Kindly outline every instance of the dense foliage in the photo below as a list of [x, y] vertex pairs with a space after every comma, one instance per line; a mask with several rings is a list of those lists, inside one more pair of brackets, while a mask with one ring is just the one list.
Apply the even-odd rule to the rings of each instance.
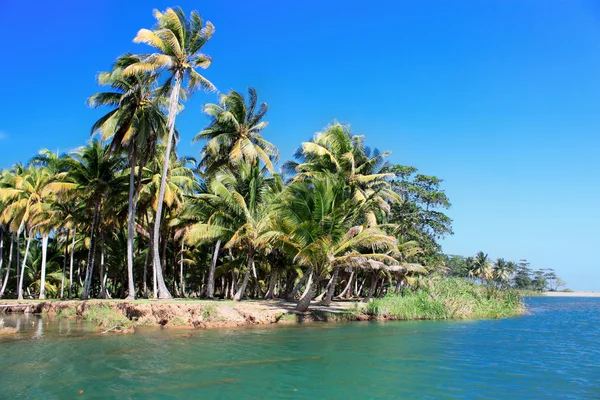
[[[134, 41], [152, 46], [156, 53], [123, 55], [115, 61], [110, 71], [98, 74], [98, 83], [105, 90], [89, 97], [89, 106], [106, 108], [108, 112], [91, 126], [92, 140], [67, 154], [56, 154], [44, 149], [28, 162], [0, 172], [0, 297], [121, 298], [219, 297], [240, 300], [246, 297], [300, 299], [298, 308], [304, 311], [315, 296], [326, 304], [336, 297], [379, 296], [407, 285], [411, 276], [444, 269], [447, 262], [454, 276], [464, 272], [473, 279], [487, 276], [483, 266], [474, 271], [455, 266], [440, 253], [439, 239], [452, 233], [451, 221], [442, 211], [450, 206], [438, 177], [419, 174], [416, 168], [387, 163], [388, 153], [367, 147], [364, 136], [353, 133], [348, 126], [334, 122], [298, 148], [294, 159], [278, 168], [279, 150], [265, 138], [268, 107], [251, 87], [247, 96], [232, 90], [203, 108], [210, 121], [193, 139], [204, 144], [199, 160], [177, 154], [176, 116], [183, 110], [182, 102], [200, 88], [212, 93], [216, 87], [196, 70], [209, 68], [212, 58], [200, 51], [214, 33], [214, 26], [194, 11], [188, 17], [178, 8], [155, 13], [156, 27], [139, 31]], [[533, 285], [517, 272], [518, 285]], [[498, 278], [503, 284], [513, 271]]]

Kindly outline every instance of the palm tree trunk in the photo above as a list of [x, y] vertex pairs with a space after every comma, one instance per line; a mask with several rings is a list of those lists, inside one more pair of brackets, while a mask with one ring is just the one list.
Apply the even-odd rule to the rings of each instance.
[[40, 290], [39, 299], [45, 299], [45, 288], [46, 274], [47, 254], [47, 250], [49, 238], [49, 234], [43, 234], [42, 237], [42, 260], [41, 269]]
[[23, 299], [23, 291], [22, 289], [23, 285], [24, 269], [26, 265], [27, 260], [31, 241], [32, 232], [30, 231], [29, 230], [27, 241], [25, 252], [21, 269], [20, 271], [20, 275], [18, 285], [18, 299], [21, 300]]
[[100, 293], [100, 298], [105, 299], [106, 297], [106, 289], [107, 271], [105, 271], [105, 249], [104, 242], [103, 239], [100, 245], [101, 250], [100, 251], [100, 280], [101, 284]]
[[307, 281], [308, 276], [305, 273], [300, 279], [286, 298], [286, 299], [290, 301], [294, 301], [303, 284]]
[[206, 293], [206, 298], [214, 298], [214, 278], [218, 256], [220, 249], [221, 244], [221, 240], [218, 240], [215, 246], [211, 263], [208, 279]]
[[181, 250], [180, 261], [180, 286], [182, 297], [186, 297], [185, 294], [184, 271], [184, 246], [185, 242], [182, 236]]
[[135, 170], [137, 159], [137, 147], [134, 143], [131, 155], [130, 166], [128, 210], [127, 242], [128, 290], [128, 294], [127, 299], [135, 299], [135, 290], [133, 273], [134, 261], [134, 250], [135, 228], [135, 180]]
[[74, 259], [75, 245], [77, 230], [75, 227], [73, 230], [73, 235], [71, 248], [70, 257], [69, 278], [69, 286], [68, 295], [69, 299], [72, 299], [73, 277]]
[[[147, 285], [147, 273], [149, 256], [152, 250], [148, 249], [145, 259], [144, 263], [143, 278], [143, 294], [144, 298], [148, 298]], [[149, 245], [151, 246], [151, 242]]]
[[4, 229], [1, 225], [0, 228], [0, 275], [2, 270], [3, 265], [3, 261], [4, 241]]
[[20, 263], [20, 237], [21, 231], [18, 231], [17, 235], [16, 244], [16, 267], [17, 279], [17, 283], [20, 279], [20, 267], [19, 269]]
[[339, 267], [335, 267], [333, 272], [332, 281], [328, 290], [325, 298], [322, 302], [323, 305], [328, 306], [331, 304], [332, 299], [335, 292], [335, 288], [337, 284], [337, 280], [339, 275]]
[[9, 256], [8, 260], [7, 269], [4, 280], [0, 289], [0, 298], [2, 298], [8, 281], [10, 271], [12, 264], [12, 259], [14, 242], [14, 238], [11, 234], [11, 244], [9, 250]]
[[254, 268], [254, 254], [252, 249], [249, 249], [248, 256], [247, 267], [242, 284], [239, 289], [235, 295], [233, 299], [235, 301], [240, 301], [243, 297], [249, 278], [251, 270]]
[[275, 291], [275, 287], [278, 277], [277, 271], [273, 270], [272, 268], [269, 286], [268, 290], [264, 297], [264, 299], [273, 299], [274, 297]]
[[172, 297], [165, 284], [163, 276], [159, 250], [159, 242], [161, 226], [162, 212], [166, 188], [168, 171], [174, 137], [174, 129], [182, 77], [182, 71], [175, 71], [175, 82], [170, 95], [170, 100], [167, 124], [169, 131], [161, 179], [154, 231], [154, 242], [153, 253], [159, 292], [159, 298], [164, 299], [170, 299]]
[[347, 284], [343, 291], [336, 297], [342, 299], [343, 298], [351, 291], [351, 287], [353, 282], [354, 274], [355, 274], [354, 270], [352, 271]]
[[367, 301], [376, 293], [378, 280], [376, 276], [373, 276], [372, 278], [371, 285], [367, 294], [367, 298], [366, 299]]
[[305, 290], [296, 307], [296, 311], [301, 312], [306, 312], [308, 309], [313, 296], [314, 296], [314, 288], [313, 273], [312, 268], [308, 273], [308, 279]]
[[67, 236], [65, 242], [65, 251], [63, 259], [63, 264], [61, 282], [61, 287], [60, 298], [63, 299], [64, 297], [64, 285], [66, 269], [68, 254], [68, 248], [69, 236], [70, 232], [67, 227]]
[[95, 206], [92, 227], [90, 249], [88, 255], [84, 285], [81, 297], [81, 300], [87, 300], [89, 296], [95, 259], [96, 245], [96, 231], [98, 223], [100, 210], [100, 204], [102, 200], [98, 199]]

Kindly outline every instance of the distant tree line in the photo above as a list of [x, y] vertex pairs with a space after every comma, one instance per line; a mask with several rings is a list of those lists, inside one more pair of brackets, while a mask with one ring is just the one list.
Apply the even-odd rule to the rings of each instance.
[[543, 291], [556, 291], [567, 284], [557, 275], [553, 269], [539, 269], [535, 270], [529, 267], [530, 264], [525, 260], [516, 261], [507, 261], [503, 258], [499, 258], [494, 261], [490, 260], [487, 254], [480, 251], [476, 255], [467, 257], [456, 255], [444, 255], [446, 270], [446, 274], [450, 276], [464, 277], [476, 280], [482, 283], [494, 285], [503, 288], [509, 287], [522, 290]]

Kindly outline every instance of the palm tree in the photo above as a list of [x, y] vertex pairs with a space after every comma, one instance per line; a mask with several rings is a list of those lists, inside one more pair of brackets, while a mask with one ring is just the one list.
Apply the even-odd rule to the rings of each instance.
[[[184, 195], [188, 194], [194, 190], [195, 184], [193, 170], [188, 166], [190, 159], [186, 158], [176, 159], [176, 155], [172, 153], [167, 172], [168, 180], [163, 192], [163, 203], [167, 208], [167, 210], [177, 210], [177, 214], [183, 209], [184, 203]], [[149, 164], [149, 176], [145, 180], [140, 191], [140, 205], [142, 209], [147, 211], [154, 210], [154, 219], [158, 215], [160, 190], [162, 181], [160, 161], [165, 150], [163, 146], [158, 146], [156, 156]], [[163, 271], [159, 264], [153, 263], [153, 270], [154, 298], [160, 297], [160, 286], [164, 286], [163, 290], [167, 290], [163, 275]], [[155, 241], [155, 231], [150, 231], [150, 240], [152, 243], [152, 250], [154, 253], [154, 246], [160, 246], [162, 238], [162, 244], [166, 246], [167, 236], [162, 228], [158, 233], [158, 236]]]
[[364, 145], [364, 136], [356, 135], [351, 132], [349, 127], [335, 122], [323, 131], [316, 134], [312, 141], [303, 143], [301, 147], [296, 152], [294, 157], [301, 162], [287, 162], [283, 168], [288, 172], [297, 173], [295, 180], [312, 180], [316, 174], [323, 172], [338, 173], [343, 175], [347, 186], [351, 189], [351, 195], [358, 202], [370, 201], [373, 206], [363, 217], [369, 226], [377, 225], [377, 214], [381, 217], [389, 212], [391, 203], [403, 201], [401, 197], [391, 189], [389, 179], [394, 177], [394, 174], [382, 171], [387, 165], [385, 159], [390, 153], [371, 149]]
[[278, 240], [293, 244], [296, 249], [295, 262], [308, 268], [306, 274], [309, 278], [306, 284], [306, 288], [297, 306], [297, 310], [303, 312], [307, 310], [314, 293], [315, 280], [319, 280], [326, 273], [341, 267], [362, 268], [374, 265], [380, 267], [398, 262], [390, 255], [396, 246], [396, 239], [377, 228], [354, 225], [360, 207], [349, 194], [350, 190], [340, 176], [325, 172], [314, 175], [311, 183], [304, 181], [296, 181], [286, 188], [285, 194], [276, 216], [281, 234], [275, 236]]
[[[267, 242], [264, 238], [264, 234], [271, 230], [271, 213], [269, 209], [275, 197], [281, 188], [278, 176], [267, 178], [261, 172], [258, 163], [249, 164], [241, 161], [236, 167], [235, 173], [227, 169], [223, 169], [216, 173], [215, 177], [209, 181], [207, 192], [198, 195], [195, 200], [197, 207], [205, 209], [200, 211], [209, 217], [205, 220], [192, 225], [187, 235], [188, 243], [193, 244], [209, 240], [225, 242], [224, 249], [237, 248], [245, 250], [247, 265], [242, 283], [234, 297], [237, 302], [243, 298], [251, 272], [255, 270], [255, 259], [258, 252]], [[214, 278], [214, 260], [209, 275], [209, 285], [213, 285], [210, 280]]]
[[180, 8], [168, 8], [163, 14], [157, 10], [153, 12], [157, 22], [155, 30], [141, 29], [133, 41], [137, 43], [145, 43], [157, 49], [158, 53], [139, 55], [140, 61], [130, 65], [123, 71], [125, 75], [131, 75], [162, 70], [168, 71], [169, 76], [163, 87], [162, 93], [170, 93], [167, 124], [168, 136], [161, 180], [157, 213], [155, 218], [153, 256], [154, 264], [156, 268], [159, 287], [159, 298], [168, 298], [172, 297], [165, 284], [163, 277], [158, 243], [161, 226], [162, 209], [166, 187], [167, 175], [175, 129], [175, 122], [182, 84], [187, 79], [187, 90], [188, 94], [199, 88], [209, 91], [217, 90], [213, 84], [197, 72], [194, 68], [208, 68], [211, 62], [211, 57], [199, 52], [212, 36], [214, 32], [214, 26], [209, 21], [205, 25], [201, 17], [196, 11], [192, 11], [188, 19]]
[[158, 138], [164, 138], [166, 122], [166, 118], [159, 106], [158, 98], [152, 98], [152, 86], [157, 77], [154, 73], [142, 72], [125, 76], [122, 71], [129, 66], [141, 61], [136, 57], [129, 55], [121, 56], [115, 63], [111, 72], [104, 72], [98, 75], [97, 80], [100, 85], [110, 87], [113, 91], [97, 93], [87, 100], [91, 107], [110, 106], [115, 108], [99, 119], [92, 127], [92, 133], [101, 132], [103, 140], [111, 140], [110, 147], [112, 151], [127, 150], [129, 157], [129, 191], [127, 228], [128, 299], [135, 299], [135, 292], [133, 272], [134, 254], [135, 223], [136, 209], [141, 175], [136, 186], [135, 177], [139, 157], [139, 175], [147, 160], [153, 157]]
[[[17, 173], [8, 185], [0, 188], [0, 199], [7, 205], [2, 212], [4, 220], [12, 220], [18, 236], [25, 230], [27, 234], [27, 243], [17, 289], [19, 299], [23, 299], [23, 279], [31, 241], [36, 232], [41, 229], [43, 238], [44, 255], [47, 247], [48, 228], [44, 226], [45, 217], [49, 207], [47, 189], [51, 182], [53, 177], [46, 168], [38, 168], [31, 166], [25, 169], [20, 167]], [[45, 256], [42, 262], [42, 284], [45, 278]], [[44, 294], [42, 289], [39, 297], [43, 298]]]
[[73, 196], [78, 196], [86, 199], [86, 205], [92, 221], [90, 236], [90, 246], [86, 266], [85, 281], [81, 299], [87, 299], [89, 295], [96, 253], [98, 228], [100, 221], [102, 206], [108, 197], [117, 195], [127, 180], [127, 176], [121, 173], [125, 165], [123, 158], [110, 155], [109, 148], [100, 141], [92, 140], [88, 146], [82, 147], [73, 152], [73, 157], [65, 159], [65, 166], [68, 170], [67, 179], [61, 182], [55, 182], [50, 185], [51, 189], [59, 193], [69, 193]]
[[490, 261], [487, 254], [486, 254], [481, 251], [476, 254], [474, 259], [473, 276], [477, 277], [483, 281], [488, 280], [492, 277], [492, 271]]
[[262, 138], [261, 133], [269, 123], [263, 120], [268, 110], [268, 105], [264, 102], [259, 105], [255, 88], [249, 88], [248, 105], [246, 103], [243, 95], [233, 90], [221, 96], [219, 104], [208, 104], [204, 105], [204, 111], [211, 119], [209, 126], [195, 136], [194, 141], [204, 140], [208, 141], [203, 148], [200, 166], [205, 168], [208, 175], [212, 175], [216, 171], [224, 166], [231, 167], [241, 162], [252, 164], [258, 160], [262, 161], [269, 171], [273, 172], [273, 162], [277, 161], [279, 155], [276, 146]]

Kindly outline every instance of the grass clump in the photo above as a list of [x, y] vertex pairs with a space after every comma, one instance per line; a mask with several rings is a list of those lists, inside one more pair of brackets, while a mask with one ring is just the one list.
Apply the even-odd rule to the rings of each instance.
[[57, 315], [58, 317], [63, 318], [74, 318], [77, 316], [77, 312], [76, 308], [72, 307], [63, 307], [58, 310]]
[[83, 313], [82, 318], [87, 321], [94, 322], [100, 329], [115, 330], [125, 330], [133, 327], [133, 322], [119, 311], [111, 307], [104, 305], [92, 305]]
[[502, 290], [495, 287], [478, 285], [468, 279], [432, 277], [418, 280], [412, 289], [405, 289], [402, 293], [389, 295], [380, 299], [376, 299], [367, 305], [367, 313], [372, 316], [389, 319], [402, 320], [433, 320], [479, 318], [500, 318], [523, 314], [524, 306], [518, 292], [511, 289]]

